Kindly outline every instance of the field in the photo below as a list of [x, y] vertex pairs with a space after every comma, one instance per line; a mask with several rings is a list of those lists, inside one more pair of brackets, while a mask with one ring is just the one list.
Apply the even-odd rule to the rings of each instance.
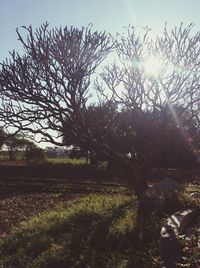
[[93, 268], [106, 267], [112, 268], [153, 267], [160, 267], [159, 248], [160, 228], [164, 218], [181, 205], [179, 201], [171, 208], [158, 214], [151, 212], [146, 220], [139, 239], [137, 220], [137, 200], [132, 190], [116, 177], [110, 178], [104, 171], [91, 169], [84, 166], [47, 166], [36, 167], [2, 166], [0, 168], [0, 242], [0, 268], [44, 268], [89, 267]]
[[[67, 157], [46, 157], [45, 161], [47, 165], [48, 164], [55, 164], [53, 165], [64, 164], [81, 165], [87, 164], [86, 163], [86, 158], [70, 158], [66, 156]], [[0, 151], [0, 164], [11, 164], [18, 165], [16, 164], [23, 165], [21, 164], [25, 165], [26, 164], [23, 159], [23, 152], [17, 151], [15, 154], [16, 159], [12, 161], [9, 160], [9, 155], [8, 151]]]
[[[27, 171], [24, 169], [14, 169], [13, 173], [17, 173], [21, 176], [8, 176], [9, 171], [4, 168], [6, 175], [0, 176], [0, 216], [1, 214], [0, 223], [0, 237], [6, 236], [10, 231], [14, 227], [18, 226], [21, 221], [26, 219], [43, 211], [55, 208], [62, 205], [66, 206], [74, 200], [82, 196], [92, 193], [111, 194], [128, 192], [125, 185], [117, 181], [111, 182], [104, 180], [91, 180], [90, 178], [84, 179], [72, 178], [70, 180], [66, 174], [64, 180], [57, 170], [57, 178], [53, 177], [49, 178], [43, 177], [41, 178], [34, 174], [32, 169]], [[27, 176], [27, 172], [36, 177]], [[42, 168], [39, 173], [43, 173]], [[62, 168], [59, 172], [62, 173]], [[20, 173], [22, 170], [24, 174]]]

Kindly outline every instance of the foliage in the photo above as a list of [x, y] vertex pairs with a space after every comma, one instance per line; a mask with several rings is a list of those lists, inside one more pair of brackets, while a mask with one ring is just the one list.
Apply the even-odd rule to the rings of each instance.
[[9, 160], [11, 160], [11, 161], [16, 159], [16, 155], [19, 150], [27, 150], [25, 149], [33, 144], [33, 143], [22, 136], [18, 134], [19, 135], [7, 135], [5, 140], [4, 143], [5, 144], [7, 149], [9, 153]]
[[68, 151], [68, 156], [73, 159], [75, 159], [86, 158], [87, 156], [87, 152], [84, 152], [86, 151], [79, 149], [81, 148], [73, 147], [72, 149]]
[[2, 129], [4, 128], [0, 128], [0, 149], [1, 149], [5, 142], [6, 136], [6, 134], [4, 130]]
[[[50, 133], [54, 133], [60, 137], [64, 134], [66, 144], [79, 146], [96, 154], [109, 155], [116, 159], [121, 158], [120, 162], [138, 159], [142, 162], [151, 158], [148, 153], [152, 143], [151, 132], [149, 136], [149, 123], [155, 125], [159, 119], [159, 114], [167, 107], [175, 119], [177, 126], [187, 132], [188, 127], [182, 119], [182, 113], [176, 114], [176, 107], [181, 106], [183, 110], [187, 112], [195, 127], [198, 128], [199, 122], [198, 104], [199, 100], [198, 93], [199, 75], [199, 52], [198, 48], [199, 34], [191, 34], [192, 24], [184, 28], [182, 24], [170, 31], [165, 27], [162, 35], [154, 39], [150, 38], [150, 31], [148, 27], [139, 33], [136, 28], [130, 26], [123, 35], [118, 34], [115, 38], [111, 39], [106, 33], [92, 32], [91, 26], [80, 29], [74, 27], [56, 28], [50, 30], [47, 22], [34, 31], [31, 27], [23, 27], [27, 35], [26, 37], [17, 29], [18, 38], [24, 49], [24, 55], [20, 56], [16, 51], [11, 52], [11, 59], [1, 63], [0, 80], [2, 100], [3, 104], [0, 111], [0, 115], [7, 126], [14, 125], [15, 129], [42, 135], [45, 139], [59, 145], [63, 144]], [[90, 82], [96, 69], [113, 49], [116, 61], [104, 68], [100, 76], [96, 76], [95, 87], [99, 101], [96, 106], [89, 106], [94, 89]], [[159, 58], [161, 67], [154, 76], [145, 71], [145, 61], [152, 56]], [[115, 112], [124, 110], [123, 119], [125, 123], [133, 113], [132, 122], [128, 124], [128, 132], [116, 133], [118, 117]], [[124, 153], [126, 145], [126, 140], [130, 134], [135, 141], [129, 148], [129, 157]], [[121, 144], [114, 138], [121, 134]], [[167, 129], [170, 122], [165, 125]]]
[[32, 163], [39, 163], [44, 162], [45, 158], [45, 153], [43, 149], [36, 146], [37, 145], [32, 144], [31, 146], [27, 147], [26, 151], [24, 153], [25, 160]]
[[[139, 158], [146, 155], [147, 147], [151, 157], [153, 167], [179, 167], [197, 165], [197, 161], [193, 148], [193, 141], [196, 137], [196, 130], [194, 130], [194, 125], [188, 118], [188, 114], [183, 108], [178, 106], [174, 108], [178, 117], [182, 119], [182, 124], [187, 125], [187, 131], [179, 125], [173, 117], [168, 106], [164, 107], [160, 110], [156, 110], [151, 112], [143, 112], [143, 121], [137, 123], [137, 113], [134, 111], [123, 110], [118, 112], [116, 108], [112, 103], [105, 103], [104, 105], [98, 106], [89, 106], [87, 110], [82, 116], [84, 117], [91, 137], [100, 143], [105, 144], [119, 152], [122, 155], [129, 155], [130, 159], [135, 162], [139, 160]], [[85, 156], [89, 153], [90, 159], [90, 163], [100, 160], [109, 162], [110, 166], [113, 165], [115, 166], [117, 161], [116, 154], [113, 154], [111, 150], [107, 150], [103, 147], [101, 151], [98, 147], [92, 147], [90, 143], [81, 143], [73, 134], [65, 130], [63, 142], [67, 145], [79, 146], [74, 148], [70, 151], [75, 154]]]
[[[125, 126], [121, 129], [126, 141], [121, 143], [125, 146], [127, 140], [126, 136], [130, 137], [131, 143], [128, 142], [130, 162], [138, 162], [139, 167], [143, 165], [145, 161], [151, 165], [152, 159], [156, 162], [161, 159], [160, 163], [155, 163], [158, 165], [183, 165], [191, 158], [195, 139], [198, 135], [199, 131], [198, 104], [199, 100], [198, 93], [194, 85], [198, 85], [199, 78], [185, 66], [196, 69], [200, 67], [198, 63], [194, 66], [193, 55], [196, 50], [196, 55], [200, 56], [197, 49], [197, 43], [200, 37], [198, 32], [194, 37], [190, 37], [192, 25], [185, 28], [182, 25], [169, 32], [166, 25], [162, 35], [153, 40], [150, 38], [149, 29], [145, 29], [142, 33], [138, 33], [136, 28], [130, 26], [125, 34], [117, 36], [116, 42], [117, 44], [116, 52], [120, 64], [116, 63], [105, 68], [101, 76], [104, 82], [103, 86], [99, 83], [97, 88], [101, 97], [104, 101], [118, 103], [119, 110], [124, 112], [124, 117], [122, 122]], [[145, 61], [152, 56], [159, 58], [160, 67], [154, 75], [145, 72]], [[118, 146], [115, 150], [119, 150], [121, 146]], [[128, 128], [128, 135], [125, 134]], [[173, 152], [179, 151], [176, 155]], [[115, 134], [113, 131], [113, 136], [115, 139]], [[183, 159], [185, 154], [187, 158]]]
[[[148, 187], [145, 181], [153, 167], [178, 167], [198, 165], [198, 160], [193, 150], [198, 147], [199, 127], [199, 118], [198, 107], [199, 99], [197, 89], [199, 81], [199, 76], [188, 68], [199, 70], [199, 65], [196, 58], [194, 63], [192, 52], [199, 56], [198, 48], [199, 33], [192, 37], [190, 35], [192, 24], [185, 28], [181, 26], [169, 32], [166, 25], [162, 35], [153, 40], [149, 36], [149, 29], [145, 29], [143, 33], [138, 33], [136, 28], [129, 26], [125, 35], [118, 35], [115, 40], [116, 48], [116, 62], [104, 68], [100, 78], [96, 83], [96, 89], [100, 100], [97, 105], [89, 106], [82, 113], [82, 125], [87, 128], [87, 133], [82, 136], [80, 132], [76, 135], [67, 127], [69, 123], [66, 119], [66, 126], [64, 130], [64, 142], [74, 145], [91, 152], [94, 158], [106, 160], [116, 169], [122, 169], [117, 174], [126, 174], [126, 180], [132, 180], [136, 190]], [[145, 60], [152, 55], [158, 58], [161, 65], [155, 76], [145, 72]]]
[[54, 157], [62, 158], [66, 157], [68, 154], [66, 153], [68, 153], [67, 149], [59, 146], [56, 146], [52, 147], [46, 147], [45, 150], [46, 156], [50, 158], [56, 158]]
[[[170, 30], [165, 26], [162, 34], [153, 39], [150, 35], [150, 29], [146, 28], [139, 32], [136, 27], [129, 26], [123, 35], [118, 34], [112, 38], [108, 33], [93, 31], [91, 26], [80, 29], [74, 27], [56, 28], [50, 29], [47, 22], [34, 31], [32, 27], [23, 27], [26, 37], [17, 29], [18, 38], [23, 47], [24, 56], [14, 51], [10, 53], [12, 59], [7, 59], [1, 63], [0, 76], [0, 96], [1, 100], [0, 117], [6, 128], [13, 126], [16, 131], [28, 132], [56, 145], [74, 145], [85, 152], [89, 152], [91, 160], [108, 159], [119, 175], [124, 179], [133, 183], [137, 196], [141, 197], [147, 186], [148, 177], [155, 163], [159, 165], [183, 165], [190, 159], [193, 163], [192, 155], [199, 137], [199, 109], [200, 51], [199, 47], [200, 36], [199, 32], [193, 33], [192, 24], [185, 27], [181, 25]], [[145, 62], [153, 57], [159, 59], [160, 66], [156, 74], [148, 73], [145, 68]], [[114, 56], [114, 62], [104, 67], [101, 73], [97, 74], [98, 68], [111, 51]], [[90, 105], [95, 100], [97, 105]]]

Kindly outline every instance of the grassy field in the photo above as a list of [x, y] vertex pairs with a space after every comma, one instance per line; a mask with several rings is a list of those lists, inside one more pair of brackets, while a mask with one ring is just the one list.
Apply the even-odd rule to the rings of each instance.
[[134, 196], [128, 196], [120, 194], [115, 195], [101, 194], [92, 194], [78, 199], [67, 208], [60, 207], [55, 210], [46, 211], [21, 224], [16, 230], [0, 243], [0, 254], [2, 267], [19, 268], [44, 268], [85, 267], [97, 268], [102, 267], [124, 268], [127, 267], [159, 267], [159, 231], [160, 225], [156, 223], [155, 218], [149, 219], [147, 227], [144, 231], [148, 236], [144, 242], [138, 241], [138, 237], [136, 232], [137, 204]]
[[[128, 254], [127, 245], [129, 249], [135, 224], [136, 212], [134, 197], [99, 195], [90, 195], [77, 201], [67, 209], [61, 208], [54, 211], [45, 212], [42, 214], [33, 218], [21, 225], [19, 229], [9, 238], [5, 241], [1, 247], [1, 256], [5, 267], [25, 268], [32, 267], [116, 267], [127, 261]], [[5, 250], [10, 254], [3, 255]]]
[[[78, 165], [82, 165], [86, 164], [86, 158], [78, 158], [80, 159], [65, 157], [46, 157], [45, 161], [46, 163], [55, 165], [60, 164], [67, 164]], [[0, 161], [2, 162], [9, 161], [9, 155], [7, 151], [0, 151]], [[24, 161], [23, 152], [18, 151], [18, 152], [15, 153], [16, 158], [14, 162], [13, 160], [13, 164], [15, 162], [22, 163]]]
[[166, 207], [159, 213], [152, 209], [144, 220], [143, 229], [137, 222], [137, 200], [134, 194], [124, 183], [116, 179], [98, 179], [80, 178], [74, 179], [46, 177], [38, 178], [22, 176], [18, 177], [0, 175], [0, 268], [64, 268], [69, 267], [86, 268], [156, 268], [160, 267], [159, 248], [160, 230], [163, 220], [178, 209], [190, 205], [200, 206], [200, 202], [188, 197], [193, 186], [187, 186], [183, 197], [175, 200], [171, 203], [167, 202]]
[[[135, 229], [135, 225], [137, 214], [137, 203], [133, 192], [128, 189], [126, 185], [117, 180], [112, 180], [98, 179], [98, 180], [45, 178], [8, 177], [0, 176], [0, 192], [1, 196], [0, 201], [0, 229], [2, 229], [0, 246], [0, 258], [1, 262], [0, 267], [7, 268], [53, 267], [57, 268], [72, 267], [127, 267], [127, 265], [134, 267], [141, 257], [145, 266], [148, 262], [149, 268], [155, 262], [154, 258], [158, 258], [159, 236], [160, 223], [156, 224], [154, 230], [148, 238], [148, 242], [138, 244], [137, 235]], [[146, 231], [144, 232], [148, 233], [154, 223], [149, 219]]]
[[56, 157], [58, 158], [46, 158], [47, 163], [52, 164], [69, 164], [78, 165], [82, 165], [86, 164], [86, 159], [84, 158], [77, 159], [73, 158], [74, 159], [70, 158], [60, 158]]

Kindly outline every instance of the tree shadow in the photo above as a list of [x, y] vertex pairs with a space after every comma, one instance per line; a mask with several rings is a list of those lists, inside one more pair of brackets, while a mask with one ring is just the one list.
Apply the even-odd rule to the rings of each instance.
[[[44, 230], [36, 232], [33, 236], [27, 233], [19, 235], [16, 243], [11, 247], [8, 242], [6, 250], [10, 255], [17, 256], [19, 252], [23, 252], [27, 255], [34, 261], [34, 259], [40, 259], [44, 253], [48, 251], [52, 257], [57, 255], [57, 258], [51, 257], [46, 259], [42, 267], [45, 268], [83, 267], [81, 268], [92, 267], [96, 268], [103, 267], [116, 267], [129, 254], [127, 249], [136, 247], [138, 245], [134, 244], [134, 223], [132, 229], [128, 229], [123, 232], [115, 228], [115, 224], [125, 220], [127, 209], [133, 206], [133, 202], [128, 201], [104, 214], [101, 210], [101, 213], [90, 211], [86, 209], [82, 209], [77, 213], [73, 215], [66, 221], [56, 222], [49, 229], [44, 232]], [[15, 260], [15, 266], [11, 266], [9, 267], [22, 268], [21, 263], [17, 264]], [[59, 250], [54, 249], [58, 243], [60, 246]]]

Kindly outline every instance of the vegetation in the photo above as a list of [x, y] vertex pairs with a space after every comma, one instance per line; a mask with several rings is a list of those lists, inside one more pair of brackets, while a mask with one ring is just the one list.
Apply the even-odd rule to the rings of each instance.
[[136, 205], [133, 197], [101, 195], [92, 195], [82, 199], [78, 202], [67, 209], [60, 208], [56, 211], [52, 211], [44, 213], [37, 217], [35, 217], [25, 223], [8, 239], [1, 245], [1, 257], [6, 268], [7, 267], [51, 267], [117, 267], [125, 261], [130, 253], [128, 249], [133, 240], [136, 212]]
[[[166, 201], [162, 212], [154, 205], [148, 206], [144, 193], [147, 188], [153, 167], [182, 167], [199, 165], [200, 115], [199, 111], [200, 53], [199, 45], [200, 33], [193, 34], [192, 24], [184, 28], [183, 24], [171, 30], [165, 27], [161, 36], [151, 39], [150, 29], [146, 28], [139, 33], [135, 27], [129, 26], [124, 34], [113, 37], [104, 32], [93, 31], [91, 25], [81, 29], [70, 27], [49, 29], [47, 22], [34, 31], [32, 27], [22, 27], [27, 35], [23, 35], [17, 28], [18, 38], [23, 47], [24, 55], [21, 55], [14, 50], [10, 54], [12, 59], [7, 59], [0, 64], [0, 118], [3, 125], [0, 134], [0, 148], [5, 144], [11, 160], [15, 159], [18, 153], [23, 151], [23, 156], [27, 162], [36, 164], [45, 160], [45, 152], [26, 139], [21, 134], [32, 135], [32, 138], [50, 142], [55, 145], [70, 147], [70, 152], [56, 148], [47, 151], [51, 158], [62, 154], [72, 158], [83, 158], [92, 165], [98, 165], [99, 161], [108, 164], [106, 171], [131, 184], [130, 190], [134, 190], [135, 198], [121, 193], [110, 195], [106, 192], [102, 195], [87, 196], [67, 209], [61, 208], [56, 211], [49, 211], [36, 217], [25, 223], [4, 241], [0, 245], [2, 265], [9, 267], [120, 267], [137, 267], [139, 262], [142, 267], [157, 267], [159, 260], [150, 256], [158, 256], [158, 243], [161, 218], [176, 208], [180, 208], [187, 202], [178, 200]], [[109, 56], [114, 61], [106, 66], [101, 64]], [[3, 131], [10, 128], [15, 132], [11, 135]], [[147, 64], [150, 60], [152, 65], [152, 70], [148, 71]], [[154, 64], [159, 62], [159, 68]]]
[[[86, 175], [82, 174], [83, 179], [66, 179], [32, 178], [32, 174], [31, 178], [23, 177], [0, 177], [1, 191], [6, 197], [5, 201], [0, 201], [3, 211], [9, 211], [5, 219], [7, 224], [17, 226], [22, 219], [38, 214], [24, 222], [17, 228], [11, 228], [11, 232], [0, 241], [0, 258], [2, 267], [31, 267], [78, 267], [131, 267], [160, 267], [159, 249], [160, 229], [167, 217], [178, 210], [188, 207], [200, 207], [200, 203], [196, 199], [189, 197], [190, 192], [198, 189], [187, 185], [184, 194], [176, 198], [165, 201], [161, 209], [155, 209], [153, 200], [144, 204], [143, 225], [138, 220], [138, 200], [132, 191], [124, 184], [118, 180], [86, 179]], [[198, 258], [198, 248], [194, 248], [194, 253], [185, 256], [195, 262]], [[188, 253], [188, 242], [182, 244]], [[62, 202], [66, 199], [73, 201], [68, 204]], [[80, 194], [85, 196], [79, 199]], [[60, 207], [54, 207], [57, 203]], [[13, 213], [14, 218], [10, 218]]]
[[11, 162], [19, 160], [24, 161], [30, 163], [40, 163], [44, 162], [45, 158], [45, 153], [43, 149], [38, 147], [38, 146], [31, 141], [18, 134], [16, 135], [10, 134], [6, 134], [2, 128], [1, 131], [0, 135], [2, 135], [1, 146], [1, 150], [3, 146], [4, 148], [5, 149], [0, 152], [0, 159], [3, 160], [8, 160]]
[[[193, 163], [193, 151], [198, 147], [199, 127], [199, 100], [198, 87], [200, 79], [199, 74], [199, 42], [200, 38], [199, 33], [192, 34], [192, 25], [176, 27], [170, 31], [166, 25], [162, 35], [152, 40], [148, 27], [139, 33], [137, 29], [130, 26], [125, 33], [112, 38], [108, 33], [93, 31], [91, 26], [80, 29], [74, 27], [56, 28], [50, 30], [47, 22], [34, 31], [31, 26], [23, 28], [27, 35], [22, 34], [17, 28], [18, 38], [23, 47], [24, 55], [19, 55], [16, 51], [10, 52], [11, 58], [1, 62], [0, 77], [0, 89], [2, 105], [0, 109], [0, 117], [6, 128], [12, 126], [16, 132], [22, 132], [27, 133], [58, 145], [77, 146], [95, 163], [98, 159], [109, 160], [111, 165], [119, 169], [119, 174], [126, 174], [123, 179], [132, 181], [138, 196], [142, 195], [147, 186], [147, 177], [155, 163], [161, 165], [185, 165], [188, 159]], [[111, 53], [116, 60], [103, 68], [98, 76], [96, 71], [102, 65], [102, 61]], [[152, 62], [152, 69], [155, 69], [154, 61], [160, 62], [155, 74], [146, 69], [148, 59]], [[173, 161], [169, 161], [172, 154], [176, 157]], [[177, 156], [173, 153], [178, 151]], [[186, 159], [181, 157], [187, 155]]]
[[78, 165], [82, 165], [86, 164], [86, 159], [84, 158], [67, 158], [69, 157], [62, 158], [58, 157], [52, 158], [53, 157], [49, 158], [46, 158], [47, 162], [48, 163], [57, 165], [55, 164], [67, 164]]
[[119, 195], [90, 195], [83, 198], [67, 209], [60, 208], [55, 211], [46, 212], [22, 224], [9, 238], [2, 242], [0, 248], [2, 263], [6, 267], [25, 268], [32, 267], [88, 267], [137, 267], [138, 263], [143, 267], [157, 267], [159, 261], [154, 257], [158, 255], [159, 225], [153, 217], [148, 220], [148, 224], [145, 231], [146, 237], [144, 242], [140, 244], [135, 233], [135, 228], [137, 213], [136, 201], [134, 197]]
[[[0, 249], [1, 263], [2, 267], [24, 268], [65, 267], [125, 267], [160, 267], [159, 248], [159, 240], [160, 228], [165, 219], [175, 210], [183, 208], [190, 203], [195, 202], [195, 206], [200, 206], [200, 203], [191, 200], [186, 193], [182, 197], [170, 201], [165, 204], [162, 211], [156, 213], [152, 211], [145, 220], [145, 228], [140, 229], [137, 225], [137, 199], [132, 195], [128, 195], [118, 193], [114, 195], [106, 194], [91, 194], [74, 201], [68, 208], [61, 206], [54, 210], [48, 210], [24, 222], [5, 239], [0, 242]], [[187, 261], [191, 260], [194, 264], [198, 259], [198, 248], [194, 248], [193, 255], [187, 256]], [[186, 242], [182, 245], [188, 252], [187, 246], [190, 241]], [[139, 230], [142, 235], [139, 240], [137, 233]]]
[[27, 148], [24, 154], [24, 156], [25, 160], [29, 162], [30, 163], [41, 163], [45, 161], [45, 153], [43, 149], [36, 146], [36, 145], [33, 144]]

